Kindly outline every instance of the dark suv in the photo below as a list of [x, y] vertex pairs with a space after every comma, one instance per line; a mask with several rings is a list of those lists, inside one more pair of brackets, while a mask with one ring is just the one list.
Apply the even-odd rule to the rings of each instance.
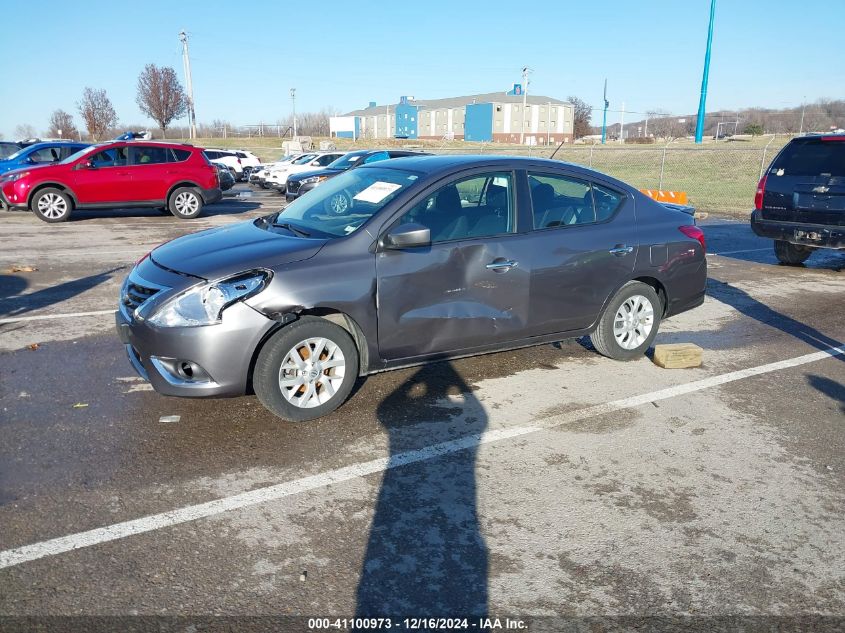
[[775, 158], [759, 183], [755, 197], [755, 208], [751, 217], [751, 227], [757, 235], [774, 239], [775, 254], [780, 262], [793, 265], [803, 263], [816, 248], [845, 249], [845, 135], [814, 135], [796, 138], [786, 145]]

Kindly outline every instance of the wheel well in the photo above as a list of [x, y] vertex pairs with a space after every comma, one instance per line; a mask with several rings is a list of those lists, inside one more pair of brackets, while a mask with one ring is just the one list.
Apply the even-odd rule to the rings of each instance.
[[663, 314], [660, 316], [665, 316], [668, 310], [668, 297], [664, 286], [658, 279], [651, 277], [644, 276], [633, 279], [633, 281], [638, 281], [646, 284], [652, 287], [658, 295], [661, 301], [663, 309]]
[[368, 349], [366, 339], [360, 327], [353, 319], [343, 312], [328, 308], [318, 308], [301, 312], [301, 316], [309, 315], [323, 318], [341, 327], [349, 333], [353, 340], [358, 350], [359, 356], [359, 376], [365, 375], [369, 366]]
[[72, 191], [65, 186], [59, 183], [52, 183], [48, 182], [46, 183], [42, 183], [33, 188], [29, 193], [27, 200], [27, 205], [28, 207], [34, 196], [40, 191], [46, 188], [52, 188], [60, 190], [67, 194], [70, 197], [72, 205], [75, 207], [77, 203], [76, 198]]
[[201, 189], [195, 182], [184, 181], [176, 184], [170, 187], [166, 195], [165, 202], [169, 205], [170, 198], [173, 192], [177, 189], [181, 187], [186, 187], [194, 189]]
[[[369, 365], [369, 357], [366, 339], [359, 325], [345, 313], [328, 308], [303, 310], [295, 314], [295, 318], [289, 322], [294, 322], [301, 316], [313, 316], [325, 319], [341, 327], [351, 335], [359, 353], [359, 376], [366, 375]], [[286, 325], [280, 322], [279, 324], [266, 332], [253, 352], [248, 371], [246, 386], [246, 393], [253, 394], [253, 376], [255, 364], [261, 350], [269, 338]]]

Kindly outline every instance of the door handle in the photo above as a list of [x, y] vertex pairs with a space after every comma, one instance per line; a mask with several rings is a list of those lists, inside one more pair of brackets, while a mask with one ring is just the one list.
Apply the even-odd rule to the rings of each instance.
[[518, 266], [518, 261], [509, 260], [505, 261], [494, 261], [486, 265], [487, 270], [493, 270], [499, 272], [505, 272], [509, 270]]
[[635, 249], [631, 246], [621, 245], [617, 245], [615, 248], [609, 249], [609, 253], [613, 254], [617, 256], [624, 256], [632, 252]]

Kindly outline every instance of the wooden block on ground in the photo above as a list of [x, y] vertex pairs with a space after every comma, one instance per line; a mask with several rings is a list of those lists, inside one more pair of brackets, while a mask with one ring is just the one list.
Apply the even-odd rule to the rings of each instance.
[[702, 357], [703, 351], [701, 347], [691, 343], [681, 343], [679, 344], [660, 344], [655, 346], [654, 351], [653, 362], [658, 366], [669, 369], [699, 367], [702, 363]]

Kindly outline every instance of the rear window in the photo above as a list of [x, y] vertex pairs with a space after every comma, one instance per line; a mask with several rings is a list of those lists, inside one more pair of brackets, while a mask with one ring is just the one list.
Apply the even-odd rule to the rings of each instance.
[[792, 176], [845, 176], [845, 141], [824, 141], [817, 139], [793, 142], [786, 146], [773, 163], [771, 170], [779, 175]]
[[191, 153], [189, 150], [171, 148], [171, 150], [175, 156], [176, 163], [187, 160], [190, 157]]

